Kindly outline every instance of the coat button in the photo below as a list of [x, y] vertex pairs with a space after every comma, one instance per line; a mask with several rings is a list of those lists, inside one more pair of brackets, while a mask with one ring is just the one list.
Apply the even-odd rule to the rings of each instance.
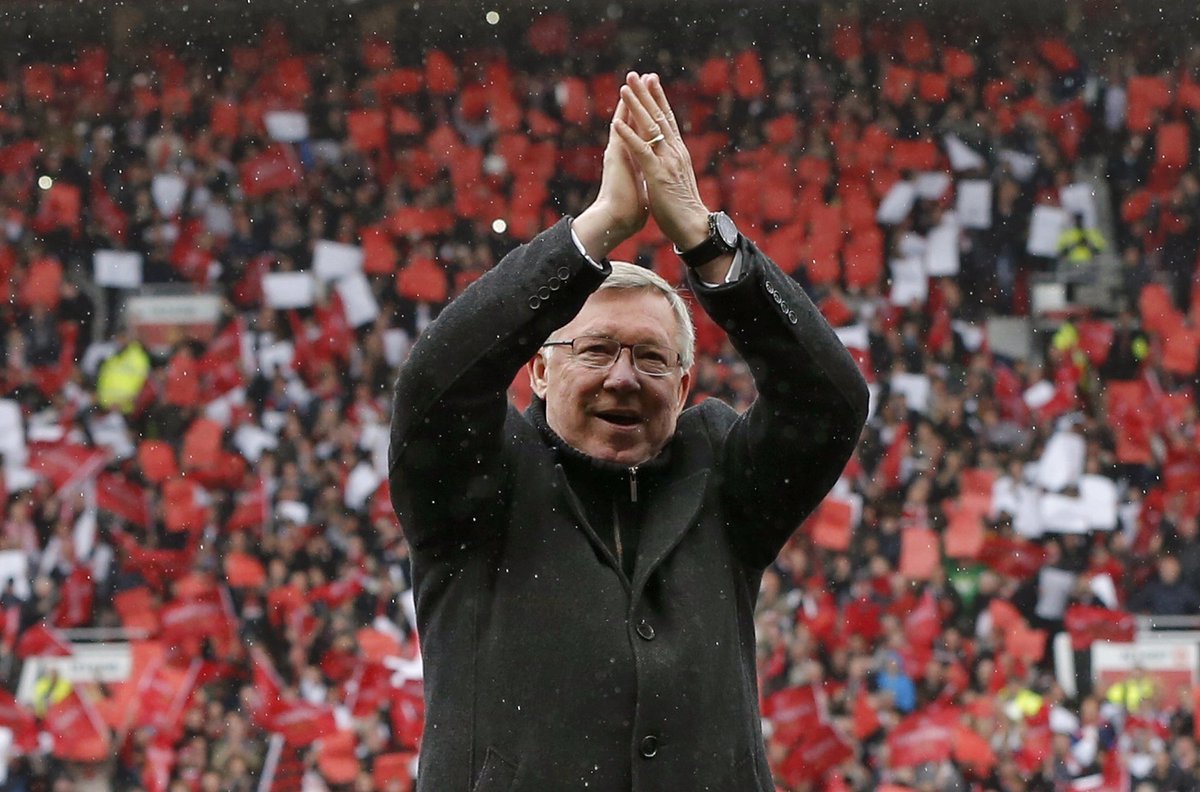
[[529, 298], [528, 304], [531, 309], [536, 310], [541, 307], [542, 300], [535, 295]]
[[542, 301], [548, 300], [551, 295], [551, 289], [547, 286], [543, 286], [538, 288], [536, 294]]
[[570, 275], [570, 271], [567, 267], [563, 266], [557, 270], [556, 275], [560, 280], [565, 282], [569, 279]]
[[647, 759], [652, 758], [657, 754], [659, 746], [659, 742], [657, 737], [653, 735], [647, 735], [641, 740], [640, 747], [640, 751], [642, 756]]
[[647, 621], [643, 619], [637, 624], [636, 629], [637, 634], [642, 638], [647, 641], [653, 640], [655, 637], [655, 631], [652, 625]]

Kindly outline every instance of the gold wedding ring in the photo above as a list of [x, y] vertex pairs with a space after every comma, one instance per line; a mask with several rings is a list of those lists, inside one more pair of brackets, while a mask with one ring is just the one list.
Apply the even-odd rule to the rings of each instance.
[[665, 137], [664, 133], [660, 132], [660, 133], [656, 135], [650, 139], [646, 140], [646, 143], [651, 146], [653, 146], [662, 141]]

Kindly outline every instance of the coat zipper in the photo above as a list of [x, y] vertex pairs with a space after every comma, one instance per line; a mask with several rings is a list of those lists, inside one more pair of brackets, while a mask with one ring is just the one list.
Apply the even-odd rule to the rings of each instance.
[[[623, 545], [620, 530], [620, 510], [617, 502], [614, 498], [613, 505], [613, 524], [614, 542], [618, 563], [623, 568]], [[638, 503], [637, 465], [629, 469], [629, 475], [630, 497], [631, 503]]]

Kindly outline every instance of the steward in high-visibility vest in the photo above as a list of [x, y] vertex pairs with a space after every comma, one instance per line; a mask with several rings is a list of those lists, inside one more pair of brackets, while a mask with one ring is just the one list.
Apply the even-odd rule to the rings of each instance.
[[1138, 673], [1112, 684], [1106, 692], [1107, 701], [1122, 707], [1129, 713], [1136, 713], [1145, 701], [1152, 698], [1156, 692], [1154, 682], [1149, 678]]
[[71, 693], [72, 686], [69, 680], [61, 676], [56, 672], [52, 671], [41, 676], [35, 681], [32, 693], [32, 708], [37, 717], [44, 717], [50, 708], [64, 699]]
[[136, 399], [146, 382], [150, 371], [150, 358], [139, 342], [134, 339], [102, 363], [99, 369], [97, 381], [97, 402], [105, 409], [115, 407], [126, 413], [132, 411]]
[[1057, 242], [1057, 248], [1060, 260], [1076, 265], [1089, 264], [1097, 254], [1106, 249], [1106, 243], [1103, 237], [1097, 229], [1084, 226], [1082, 215], [1077, 215], [1073, 226], [1063, 231], [1059, 236]]

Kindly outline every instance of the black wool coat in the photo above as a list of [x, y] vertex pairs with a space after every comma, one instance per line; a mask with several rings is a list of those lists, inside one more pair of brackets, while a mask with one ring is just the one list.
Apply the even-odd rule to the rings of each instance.
[[741, 241], [742, 273], [738, 281], [714, 287], [690, 283], [702, 307], [725, 329], [753, 372], [760, 398], [743, 416], [715, 399], [685, 410], [646, 493], [631, 579], [591, 524], [558, 452], [531, 420], [506, 404], [506, 387], [546, 338], [571, 320], [610, 270], [606, 261], [597, 267], [579, 253], [565, 219], [512, 252], [443, 311], [416, 344], [399, 374], [393, 413], [390, 488], [412, 550], [417, 618], [425, 669], [426, 723], [418, 776], [419, 792], [687, 791], [773, 790], [763, 745], [758, 700], [753, 612], [763, 570], [840, 475], [865, 421], [868, 390], [853, 360], [805, 294], [748, 240]]

